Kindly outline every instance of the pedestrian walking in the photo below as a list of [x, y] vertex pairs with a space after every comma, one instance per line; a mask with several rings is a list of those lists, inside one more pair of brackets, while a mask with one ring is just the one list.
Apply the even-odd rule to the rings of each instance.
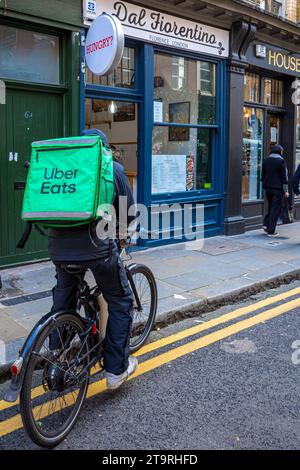
[[293, 176], [292, 185], [293, 186], [293, 190], [294, 194], [298, 197], [300, 196], [300, 164], [299, 164]]
[[282, 146], [277, 144], [277, 145], [272, 146], [270, 155], [264, 160], [262, 168], [262, 178], [263, 188], [265, 189], [268, 206], [267, 214], [264, 218], [263, 227], [266, 232], [269, 236], [277, 236], [276, 228], [277, 222], [281, 212], [283, 197], [289, 198], [288, 185], [288, 177], [286, 164], [283, 156], [284, 150]]

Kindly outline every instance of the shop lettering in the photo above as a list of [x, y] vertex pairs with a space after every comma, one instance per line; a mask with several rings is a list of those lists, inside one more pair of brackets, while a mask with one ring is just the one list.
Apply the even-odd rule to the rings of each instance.
[[144, 20], [146, 16], [146, 11], [143, 7], [139, 13], [134, 13], [128, 14], [128, 12], [127, 8], [125, 4], [121, 2], [115, 2], [114, 4], [114, 8], [116, 11], [115, 15], [116, 15], [118, 19], [122, 22], [128, 22], [128, 24], [143, 27], [146, 25], [146, 21], [144, 21]]
[[101, 39], [89, 45], [87, 45], [86, 50], [86, 54], [89, 54], [99, 50], [103, 49], [112, 45], [113, 43], [113, 36], [108, 36], [108, 37]]
[[[179, 38], [206, 44], [213, 45], [217, 44], [216, 35], [203, 31], [203, 28], [197, 24], [193, 27], [180, 26], [174, 21], [170, 22], [165, 20], [165, 16], [158, 12], [153, 12], [149, 15], [152, 21], [150, 25], [152, 31], [155, 32], [167, 34], [171, 34]], [[129, 15], [126, 5], [122, 2], [119, 1], [114, 3], [115, 14], [122, 23], [137, 26], [142, 28], [146, 26], [146, 11], [143, 7], [138, 13], [130, 13]]]
[[151, 24], [151, 28], [155, 31], [157, 31], [168, 34], [172, 34], [181, 38], [209, 44], [213, 45], [217, 42], [214, 34], [209, 35], [208, 33], [203, 31], [203, 28], [196, 24], [194, 28], [191, 28], [183, 26], [178, 26], [176, 21], [172, 22], [165, 22], [164, 17], [161, 13], [156, 12], [152, 12], [150, 16], [153, 21]]
[[[40, 194], [61, 194], [72, 193], [76, 192], [76, 183], [69, 184], [65, 182], [62, 184], [53, 184], [52, 181], [44, 181], [41, 186]], [[76, 179], [78, 174], [79, 169], [73, 170], [60, 170], [59, 168], [55, 168], [49, 169], [45, 168], [44, 175], [44, 180], [59, 180], [64, 179], [68, 180], [72, 179]]]
[[273, 51], [269, 51], [268, 56], [268, 61], [269, 65], [274, 66], [280, 69], [284, 68], [287, 71], [300, 73], [300, 58], [296, 58], [296, 57], [284, 54], [280, 52]]

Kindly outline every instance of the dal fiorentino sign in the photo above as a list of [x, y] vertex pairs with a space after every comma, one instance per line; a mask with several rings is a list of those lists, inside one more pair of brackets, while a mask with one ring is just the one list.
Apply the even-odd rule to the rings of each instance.
[[[228, 57], [229, 53], [229, 31], [224, 30], [212, 27], [188, 20], [145, 8], [122, 1], [102, 0], [98, 0], [93, 2], [84, 1], [84, 20], [85, 24], [90, 25], [92, 20], [95, 16], [105, 12], [117, 17], [123, 25], [125, 35], [129, 37], [180, 49], [209, 54], [220, 57]], [[89, 12], [89, 3], [93, 7]]]

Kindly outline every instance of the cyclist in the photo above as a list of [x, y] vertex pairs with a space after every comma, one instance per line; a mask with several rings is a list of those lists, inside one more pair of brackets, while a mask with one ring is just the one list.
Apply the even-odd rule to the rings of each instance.
[[[68, 229], [64, 228], [51, 228], [49, 234], [49, 255], [55, 266], [57, 283], [53, 290], [53, 312], [65, 309], [76, 310], [76, 297], [78, 285], [78, 278], [64, 269], [62, 265], [75, 264], [91, 270], [108, 306], [109, 315], [104, 346], [104, 363], [108, 389], [117, 389], [136, 370], [138, 363], [137, 359], [129, 354], [129, 343], [132, 320], [133, 299], [124, 267], [120, 259], [116, 242], [108, 236], [104, 239], [97, 237], [96, 229], [98, 223], [92, 223], [82, 226]], [[127, 216], [129, 207], [135, 204], [129, 182], [122, 165], [114, 161], [114, 176], [115, 196], [113, 204], [116, 212], [116, 218], [119, 219], [119, 197], [124, 195], [127, 199]], [[109, 145], [106, 136], [98, 129], [83, 130], [82, 135], [100, 135], [105, 145]], [[58, 332], [53, 332], [50, 339], [50, 349], [58, 348], [59, 337]], [[129, 225], [136, 217], [128, 217]]]

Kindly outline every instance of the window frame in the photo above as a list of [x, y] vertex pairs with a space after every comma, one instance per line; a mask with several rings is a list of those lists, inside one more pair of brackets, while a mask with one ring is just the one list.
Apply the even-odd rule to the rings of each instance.
[[[194, 189], [189, 191], [184, 191], [168, 193], [152, 193], [152, 170], [151, 173], [150, 186], [151, 200], [158, 203], [169, 199], [173, 203], [187, 199], [199, 199], [199, 197], [212, 197], [220, 191], [221, 182], [217, 180], [218, 171], [216, 167], [216, 157], [217, 149], [220, 144], [221, 125], [223, 108], [223, 102], [221, 94], [221, 90], [222, 76], [225, 83], [224, 64], [225, 62], [215, 57], [207, 56], [204, 54], [198, 54], [165, 47], [153, 46], [153, 77], [154, 75], [154, 57], [156, 53], [182, 57], [188, 59], [215, 64], [215, 70], [214, 79], [216, 103], [216, 107], [215, 124], [186, 124], [167, 122], [158, 122], [153, 120], [153, 107], [152, 110], [151, 155], [151, 166], [152, 164], [152, 149], [153, 141], [152, 139], [154, 126], [167, 127], [183, 127], [203, 129], [209, 129], [211, 133], [211, 188]], [[152, 104], [154, 101], [154, 85], [151, 94]]]
[[[223, 220], [224, 204], [222, 203], [225, 194], [226, 180], [227, 138], [227, 115], [228, 85], [227, 62], [223, 57], [211, 56], [190, 51], [187, 52], [157, 44], [152, 44], [125, 37], [125, 45], [136, 47], [136, 89], [131, 89], [85, 84], [82, 71], [81, 90], [80, 129], [84, 129], [85, 121], [85, 98], [108, 98], [123, 101], [139, 102], [138, 121], [138, 201], [148, 206], [163, 203], [200, 203], [203, 199], [211, 211], [217, 210], [221, 211], [219, 220]], [[152, 194], [152, 150], [154, 85], [154, 55], [155, 51], [174, 55], [183, 56], [192, 59], [213, 62], [216, 66], [216, 121], [214, 125], [198, 125], [198, 127], [208, 127], [213, 130], [212, 143], [212, 179], [212, 188], [180, 192], [171, 194], [167, 193]], [[83, 27], [81, 33], [82, 37], [81, 60], [84, 61], [84, 39], [88, 31]]]
[[[284, 81], [282, 78], [275, 77], [272, 75], [265, 73], [260, 73], [256, 70], [250, 70], [245, 73], [245, 77], [250, 74], [255, 75], [259, 77], [259, 101], [250, 101], [245, 99], [245, 93], [243, 94], [244, 98], [244, 103], [252, 105], [254, 104], [258, 106], [262, 106], [266, 108], [271, 109], [285, 110]], [[264, 85], [266, 80], [276, 80], [282, 84], [282, 104], [280, 105], [267, 104], [265, 101], [265, 89]], [[244, 91], [246, 86], [244, 85]]]
[[31, 25], [21, 22], [18, 24], [9, 18], [3, 18], [0, 22], [0, 26], [4, 26], [12, 28], [19, 29], [34, 33], [49, 35], [58, 38], [58, 51], [59, 55], [58, 60], [59, 83], [39, 82], [15, 78], [9, 78], [0, 76], [0, 80], [2, 80], [6, 83], [12, 86], [25, 86], [51, 90], [64, 91], [67, 89], [67, 72], [65, 66], [66, 48], [65, 33], [59, 31], [50, 27], [45, 28], [37, 25]]

